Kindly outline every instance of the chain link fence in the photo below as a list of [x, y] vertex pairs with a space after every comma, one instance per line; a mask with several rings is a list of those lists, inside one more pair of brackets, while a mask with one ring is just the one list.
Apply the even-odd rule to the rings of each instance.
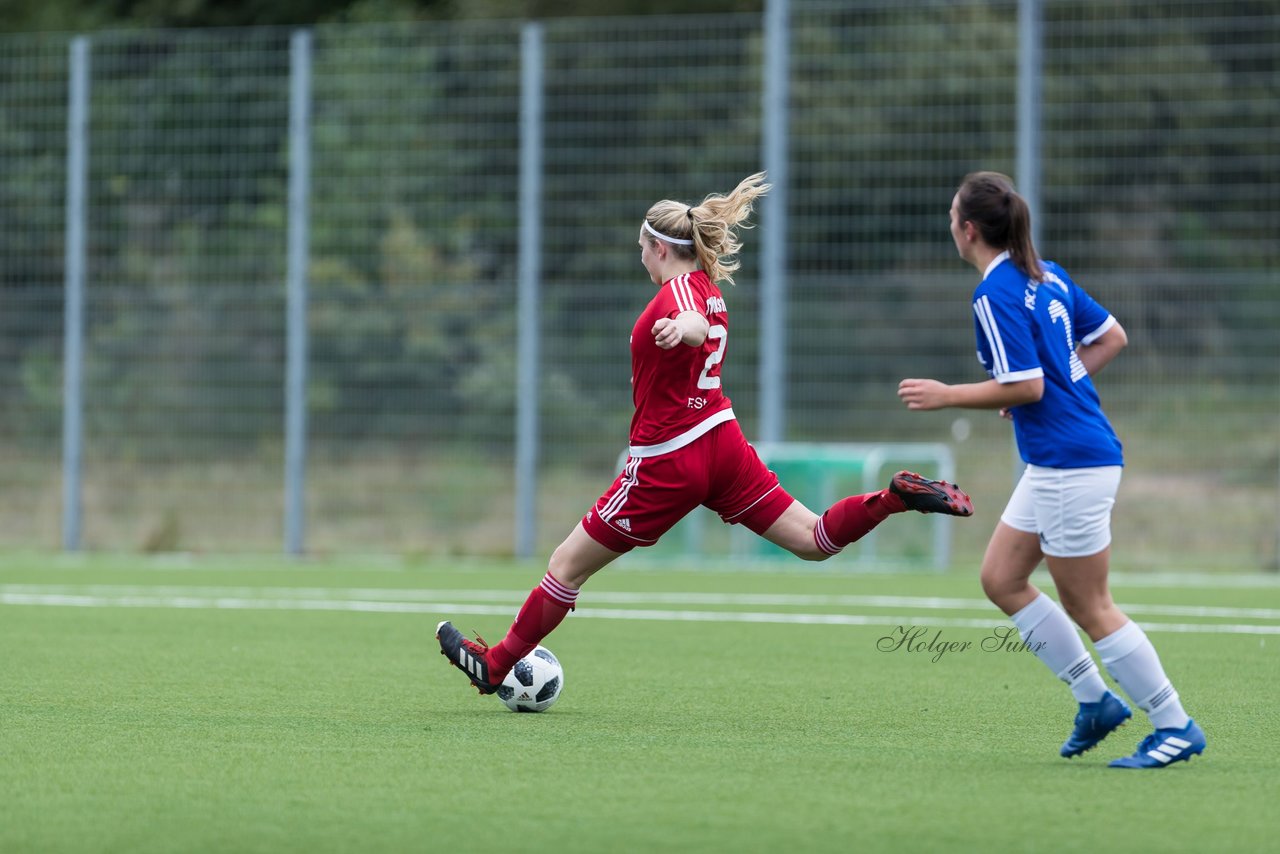
[[[1119, 317], [1132, 343], [1098, 383], [1130, 460], [1115, 516], [1118, 567], [1249, 569], [1276, 566], [1280, 510], [1280, 163], [1273, 141], [1280, 129], [1280, 4], [1273, 2], [1049, 2], [1043, 4], [1039, 246]], [[306, 545], [309, 552], [500, 555], [513, 551], [523, 24], [501, 21], [315, 27], [310, 50]], [[108, 32], [89, 38], [83, 431], [83, 547], [97, 550], [278, 551], [284, 525], [287, 234], [290, 217], [290, 30]], [[789, 31], [786, 439], [812, 442], [947, 441], [982, 517], [955, 526], [957, 563], [974, 564], [1012, 483], [1014, 464], [1008, 424], [983, 412], [906, 413], [894, 395], [902, 376], [978, 381], [968, 301], [976, 277], [951, 246], [946, 215], [957, 182], [975, 168], [1017, 172], [1018, 4], [794, 0]], [[542, 23], [537, 549], [548, 552], [609, 482], [630, 421], [628, 333], [651, 292], [635, 246], [639, 220], [652, 201], [726, 191], [762, 164], [765, 31], [759, 15], [548, 20]], [[0, 399], [0, 548], [51, 549], [61, 544], [64, 308], [70, 35], [0, 36]], [[723, 376], [749, 437], [759, 429], [761, 336], [760, 232], [748, 232], [737, 286], [728, 293], [736, 334]]]

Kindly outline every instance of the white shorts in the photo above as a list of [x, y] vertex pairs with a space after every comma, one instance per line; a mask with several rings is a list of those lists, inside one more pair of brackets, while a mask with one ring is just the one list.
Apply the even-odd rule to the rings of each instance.
[[1114, 466], [1062, 469], [1028, 465], [1017, 485], [1001, 517], [1001, 521], [1018, 531], [1038, 534], [1042, 553], [1056, 557], [1081, 557], [1093, 555], [1105, 549], [1111, 542], [1110, 519], [1123, 468]]

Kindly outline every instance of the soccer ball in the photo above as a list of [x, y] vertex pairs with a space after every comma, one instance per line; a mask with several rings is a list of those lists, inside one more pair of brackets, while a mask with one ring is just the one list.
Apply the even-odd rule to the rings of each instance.
[[551, 707], [561, 694], [564, 682], [563, 670], [558, 660], [548, 649], [539, 645], [528, 655], [518, 661], [497, 689], [497, 694], [510, 710], [518, 712], [542, 712]]

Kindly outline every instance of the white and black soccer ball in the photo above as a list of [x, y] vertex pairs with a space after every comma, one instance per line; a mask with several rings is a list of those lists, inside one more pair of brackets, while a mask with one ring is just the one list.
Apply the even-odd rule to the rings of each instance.
[[563, 669], [556, 657], [546, 648], [539, 645], [528, 655], [518, 661], [497, 689], [497, 694], [510, 710], [518, 712], [542, 712], [551, 707], [561, 694], [564, 683]]

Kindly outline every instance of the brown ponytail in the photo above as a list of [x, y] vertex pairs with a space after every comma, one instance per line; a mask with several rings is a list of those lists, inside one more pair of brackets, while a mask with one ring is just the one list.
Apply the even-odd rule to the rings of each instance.
[[1008, 251], [1015, 266], [1034, 281], [1041, 281], [1044, 269], [1032, 240], [1030, 209], [1025, 199], [1015, 191], [1012, 181], [1004, 174], [993, 172], [975, 172], [965, 177], [958, 191], [958, 212], [960, 220], [972, 222], [976, 226], [984, 241], [993, 248]]

